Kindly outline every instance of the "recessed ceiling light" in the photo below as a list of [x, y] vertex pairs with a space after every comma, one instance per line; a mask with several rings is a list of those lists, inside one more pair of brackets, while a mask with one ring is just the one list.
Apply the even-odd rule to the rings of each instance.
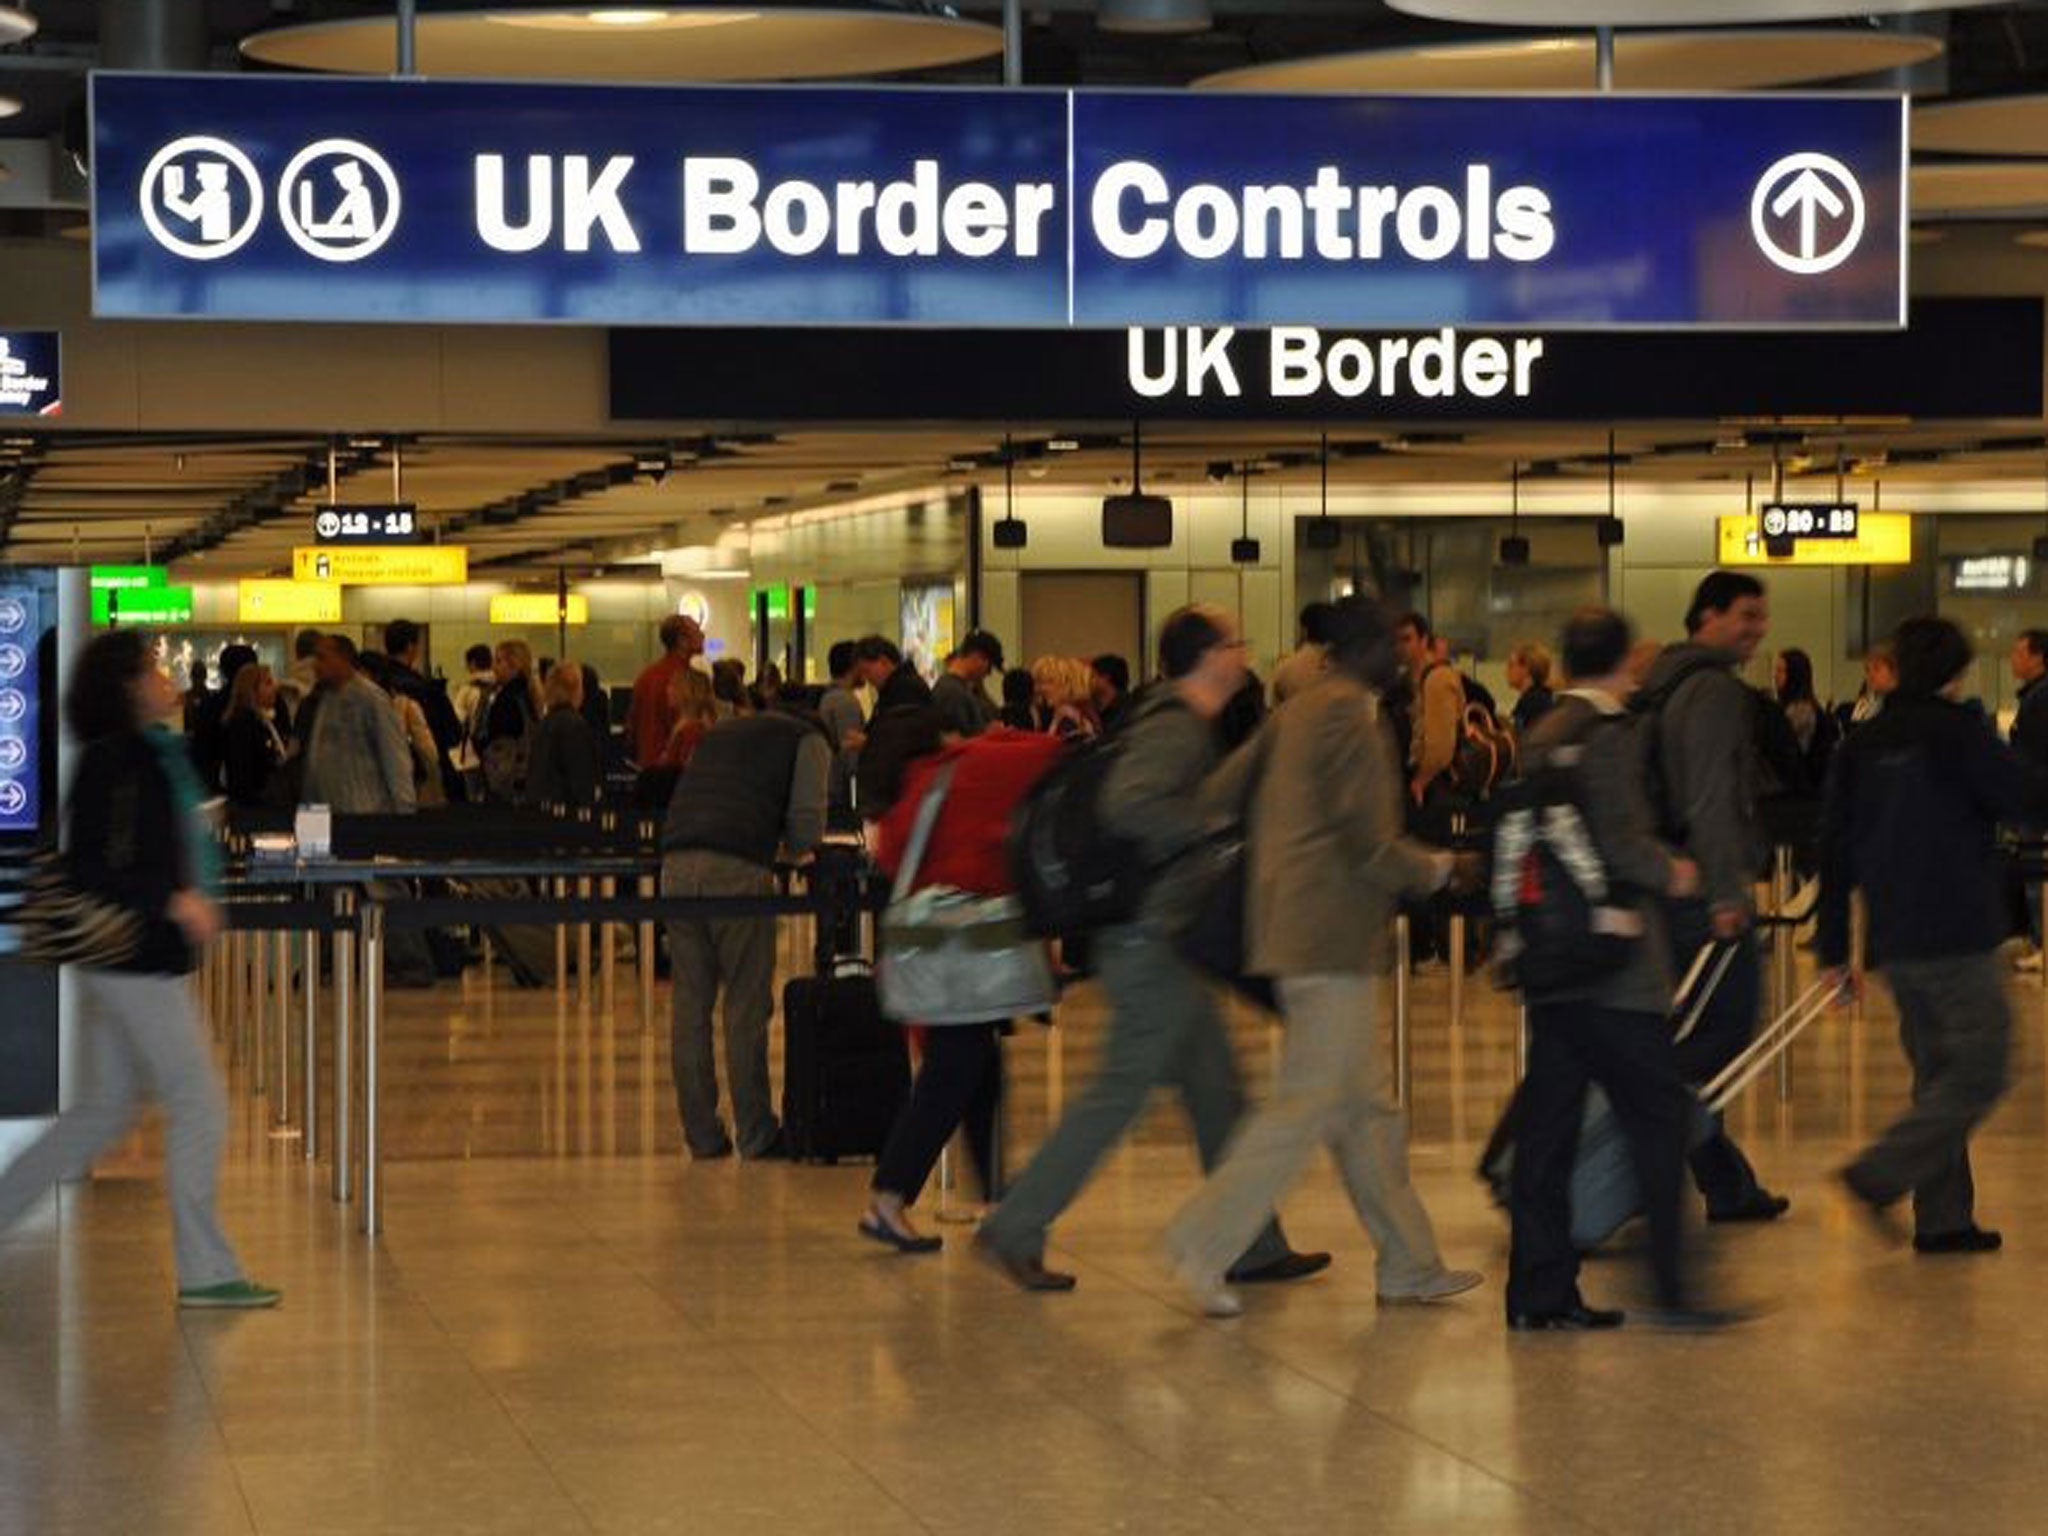
[[12, 117], [21, 113], [24, 109], [24, 104], [17, 98], [0, 93], [0, 118]]
[[613, 8], [490, 14], [488, 20], [502, 25], [560, 31], [580, 31], [595, 27], [652, 30], [677, 30], [749, 22], [759, 19], [759, 12], [711, 6], [686, 9], [660, 8]]
[[35, 18], [16, 6], [0, 3], [0, 46], [22, 41], [34, 35], [38, 29], [38, 23]]

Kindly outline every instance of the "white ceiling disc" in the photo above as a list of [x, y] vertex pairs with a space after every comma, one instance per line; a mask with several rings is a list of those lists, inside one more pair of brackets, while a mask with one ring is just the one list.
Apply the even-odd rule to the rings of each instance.
[[2048, 155], [2048, 94], [2028, 94], [1964, 100], [1935, 102], [1915, 107], [1912, 124], [1912, 140], [1915, 150], [1998, 156]]
[[[1938, 39], [1905, 33], [1814, 28], [1789, 30], [1745, 29], [1624, 33], [1616, 39], [1616, 84], [1630, 90], [1741, 90], [1793, 85], [1912, 66], [1939, 56], [1943, 46]], [[1555, 90], [1593, 87], [1596, 51], [1591, 36], [1580, 35], [1447, 42], [1280, 61], [1221, 72], [1195, 82], [1202, 89], [1281, 91]]]
[[2004, 0], [1386, 0], [1393, 10], [1431, 19], [1487, 25], [1526, 27], [1614, 27], [1713, 26], [1845, 18], [1952, 10], [1997, 3]]
[[38, 23], [35, 17], [13, 5], [0, 4], [0, 46], [9, 45], [20, 42], [34, 35], [38, 29]]
[[[758, 10], [718, 5], [637, 8], [441, 12], [420, 16], [416, 32], [419, 71], [430, 76], [633, 81], [732, 81], [863, 77], [959, 63], [1000, 53], [1003, 34], [993, 26], [946, 17], [848, 7]], [[258, 33], [242, 42], [243, 53], [262, 62], [310, 70], [385, 75], [395, 70], [395, 30], [388, 16], [294, 26]]]
[[2032, 161], [1957, 164], [1915, 164], [1911, 174], [1911, 210], [1914, 217], [1945, 216], [1988, 216], [2048, 209], [2048, 163]]

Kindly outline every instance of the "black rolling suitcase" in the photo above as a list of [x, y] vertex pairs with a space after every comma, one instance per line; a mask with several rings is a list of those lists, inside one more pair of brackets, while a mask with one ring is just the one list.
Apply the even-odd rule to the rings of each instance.
[[[882, 1014], [871, 961], [839, 953], [845, 942], [840, 925], [821, 920], [816, 949], [817, 974], [788, 981], [782, 999], [784, 1043], [783, 1135], [792, 1159], [832, 1164], [844, 1158], [878, 1158], [907, 1096], [910, 1082], [909, 1055], [902, 1028]], [[827, 861], [821, 857], [818, 878], [830, 878]]]
[[[1582, 1252], [1595, 1249], [1641, 1212], [1640, 1193], [1626, 1140], [1603, 1094], [1596, 1085], [1588, 1090], [1571, 1182], [1572, 1241]], [[1721, 1112], [1815, 1020], [1825, 1013], [1833, 1000], [1824, 982], [1816, 982], [1724, 1069], [1700, 1089], [1701, 1104], [1694, 1126], [1695, 1143], [1711, 1132], [1713, 1115]], [[1681, 1040], [1696, 1025], [1734, 957], [1734, 946], [1708, 945], [1700, 951], [1679, 990], [1674, 1006], [1674, 1033]], [[1518, 1094], [1509, 1104], [1483, 1152], [1478, 1172], [1503, 1210], [1510, 1199]]]

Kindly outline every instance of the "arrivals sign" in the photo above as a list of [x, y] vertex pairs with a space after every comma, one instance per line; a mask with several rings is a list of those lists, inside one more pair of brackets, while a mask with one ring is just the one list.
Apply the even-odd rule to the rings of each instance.
[[61, 414], [60, 337], [55, 331], [0, 331], [0, 415], [29, 415], [51, 417]]
[[333, 582], [303, 581], [280, 578], [242, 578], [238, 584], [238, 621], [247, 624], [339, 624], [343, 618], [342, 588]]
[[905, 88], [681, 87], [104, 74], [93, 77], [95, 313], [102, 316], [387, 321], [1090, 327], [1142, 325], [1897, 327], [1905, 319], [1905, 101], [1870, 95], [1383, 97]]
[[[1724, 566], [1789, 565], [1834, 566], [1900, 565], [1912, 562], [1912, 519], [1910, 514], [1870, 512], [1857, 517], [1855, 531], [1847, 535], [1766, 535], [1761, 515], [1752, 513], [1724, 514], [1717, 519], [1717, 563]], [[1786, 554], [1773, 554], [1769, 547], [1782, 539], [1790, 540]]]
[[294, 548], [293, 555], [293, 578], [298, 581], [352, 585], [461, 585], [468, 581], [468, 549], [464, 546], [337, 545]]

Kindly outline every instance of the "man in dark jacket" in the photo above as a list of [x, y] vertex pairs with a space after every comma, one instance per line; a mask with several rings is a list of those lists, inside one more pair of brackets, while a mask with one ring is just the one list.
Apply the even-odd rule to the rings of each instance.
[[984, 688], [989, 675], [1003, 671], [1004, 655], [1000, 641], [986, 631], [974, 630], [963, 640], [932, 687], [932, 702], [947, 733], [964, 739], [976, 736], [996, 721], [999, 711]]
[[1822, 826], [1821, 963], [1848, 986], [1850, 893], [1860, 887], [1869, 913], [1869, 963], [1883, 970], [1898, 1007], [1903, 1044], [1913, 1069], [1912, 1108], [1839, 1174], [1854, 1200], [1878, 1215], [1910, 1191], [1914, 1198], [1915, 1248], [1922, 1253], [1977, 1253], [1998, 1249], [2001, 1235], [1977, 1226], [1967, 1140], [2008, 1088], [2012, 1022], [1996, 952], [2005, 935], [2002, 861], [1994, 838], [1999, 823], [2039, 819], [2048, 808], [2048, 770], [2002, 745], [1982, 715], [1961, 702], [1973, 652], [1964, 633], [1947, 620], [1925, 616], [1902, 624], [1895, 639], [1899, 683], [1881, 715], [1847, 739], [1835, 757]]
[[[1769, 612], [1763, 583], [1741, 572], [1714, 571], [1700, 582], [1686, 616], [1687, 641], [1664, 649], [1649, 671], [1640, 703], [1647, 711], [1651, 803], [1659, 834], [1701, 868], [1700, 894], [1670, 902], [1667, 913], [1674, 973], [1684, 975], [1698, 951], [1712, 938], [1741, 941], [1735, 958], [1693, 1032], [1678, 1047], [1678, 1068], [1689, 1083], [1704, 1083], [1738, 1054], [1754, 1035], [1762, 991], [1762, 965], [1754, 931], [1753, 887], [1770, 853], [1761, 815], [1755, 696], [1737, 674], [1768, 634]], [[1783, 1214], [1791, 1203], [1761, 1186], [1752, 1167], [1722, 1126], [1690, 1155], [1694, 1178], [1706, 1200], [1708, 1220], [1719, 1222], [1770, 1221]]]
[[876, 691], [876, 701], [855, 772], [855, 796], [860, 817], [871, 821], [885, 816], [895, 801], [907, 763], [939, 748], [946, 727], [934, 705], [932, 690], [914, 668], [906, 665], [896, 645], [880, 635], [869, 635], [856, 643], [856, 662], [861, 680]]
[[384, 626], [385, 648], [389, 663], [390, 692], [412, 699], [420, 707], [436, 746], [437, 767], [449, 802], [465, 799], [466, 790], [452, 755], [462, 740], [462, 726], [443, 682], [428, 678], [420, 669], [424, 635], [421, 625], [401, 617]]
[[[710, 729], [696, 747], [671, 799], [662, 839], [664, 896], [767, 897], [774, 895], [773, 870], [779, 848], [798, 856], [816, 847], [824, 835], [831, 748], [822, 730], [781, 712], [724, 720]], [[781, 1130], [770, 1103], [768, 1032], [772, 1012], [777, 919], [767, 916], [672, 921], [668, 926], [673, 969], [672, 1066], [685, 1139], [694, 1158], [713, 1159], [729, 1156], [734, 1147], [721, 1119], [711, 1029], [713, 1005], [723, 984], [726, 1053], [739, 1150], [749, 1160], [782, 1156]]]
[[[1204, 1169], [1216, 1166], [1243, 1111], [1243, 1096], [1226, 1029], [1207, 983], [1177, 951], [1174, 937], [1187, 925], [1189, 894], [1203, 887], [1186, 876], [1218, 829], [1218, 814], [1204, 801], [1203, 782], [1216, 764], [1216, 721], [1245, 676], [1244, 645], [1229, 614], [1198, 606], [1178, 610], [1163, 626], [1160, 647], [1164, 681], [1136, 711], [1102, 790], [1102, 821], [1138, 844], [1151, 882], [1137, 916], [1093, 935], [1095, 960], [1113, 1010], [1102, 1065], [976, 1236], [976, 1251], [1015, 1283], [1034, 1292], [1072, 1289], [1075, 1278], [1043, 1263], [1048, 1229], [1146, 1108], [1155, 1087], [1173, 1085], [1188, 1110]], [[1291, 1279], [1326, 1267], [1328, 1254], [1293, 1254], [1272, 1220], [1231, 1273], [1237, 1281]]]

